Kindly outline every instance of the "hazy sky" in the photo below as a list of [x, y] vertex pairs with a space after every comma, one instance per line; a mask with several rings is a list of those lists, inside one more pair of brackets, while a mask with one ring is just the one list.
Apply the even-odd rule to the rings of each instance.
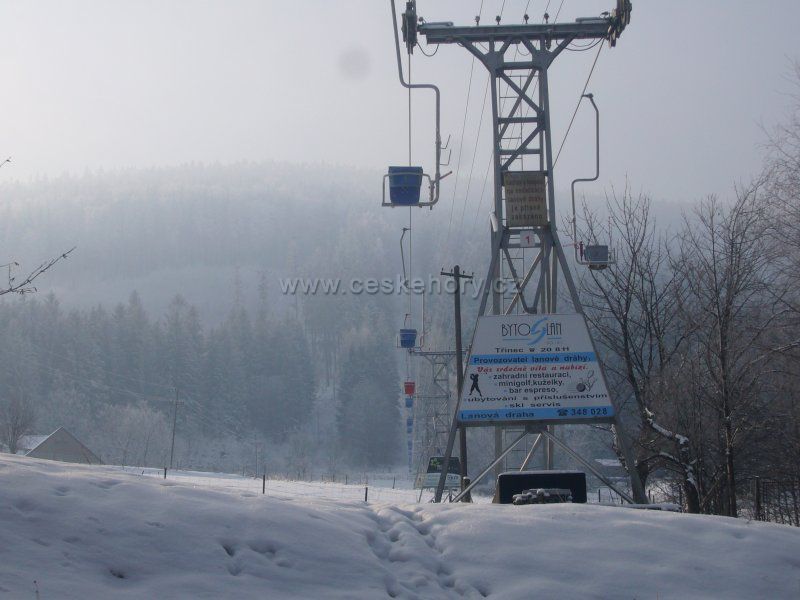
[[[0, 154], [14, 158], [0, 173], [7, 180], [91, 169], [248, 160], [328, 163], [381, 169], [406, 160], [406, 95], [397, 80], [388, 0], [48, 1], [0, 1], [0, 69], [4, 83], [0, 97]], [[623, 184], [626, 174], [635, 185], [661, 198], [688, 200], [713, 192], [727, 193], [735, 180], [745, 179], [759, 169], [764, 138], [760, 124], [770, 126], [787, 111], [791, 60], [800, 58], [800, 1], [707, 0], [634, 0], [632, 22], [615, 49], [604, 48], [590, 87], [600, 105], [603, 127], [601, 187]], [[414, 54], [414, 79], [438, 82], [443, 92], [443, 136], [452, 135], [453, 165], [461, 148], [463, 177], [474, 171], [473, 191], [482, 185], [486, 167], [489, 129], [484, 123], [473, 170], [473, 156], [486, 83], [483, 68], [476, 64], [465, 129], [462, 134], [471, 58], [464, 49], [443, 45], [433, 59]], [[428, 19], [470, 23], [483, 3], [483, 22], [492, 22], [504, 4], [503, 23], [520, 22], [526, 6], [533, 20], [541, 19], [547, 0], [418, 0], [419, 12]], [[563, 53], [551, 70], [554, 136], [559, 143], [595, 53]], [[556, 175], [558, 188], [591, 171], [594, 150], [591, 111], [585, 106], [568, 141]], [[431, 98], [422, 94], [415, 101], [415, 151], [428, 167], [433, 139]], [[595, 15], [614, 6], [614, 0], [565, 0], [558, 20]], [[552, 19], [562, 1], [553, 0], [548, 10]]]

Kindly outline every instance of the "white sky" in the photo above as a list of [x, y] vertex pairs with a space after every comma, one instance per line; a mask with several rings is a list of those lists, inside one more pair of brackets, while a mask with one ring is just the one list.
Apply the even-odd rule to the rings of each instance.
[[[397, 80], [388, 0], [70, 1], [0, 1], [0, 154], [14, 158], [0, 173], [6, 180], [90, 169], [251, 160], [327, 163], [382, 169], [389, 164], [404, 164], [406, 148], [406, 95]], [[601, 186], [622, 185], [627, 174], [634, 186], [672, 200], [691, 200], [711, 192], [727, 193], [734, 183], [758, 171], [764, 138], [760, 124], [770, 126], [787, 111], [791, 60], [800, 58], [800, 3], [795, 0], [744, 1], [634, 0], [632, 22], [615, 49], [604, 48], [590, 87], [600, 107], [603, 129]], [[470, 172], [486, 82], [482, 67], [476, 64], [465, 134], [462, 130], [471, 57], [463, 48], [442, 46], [433, 60], [414, 53], [414, 79], [439, 83], [443, 93], [443, 138], [452, 135], [454, 165], [462, 138], [462, 176]], [[555, 142], [561, 138], [595, 53], [563, 53], [550, 72]], [[570, 137], [556, 173], [558, 188], [591, 171], [593, 158], [592, 112], [585, 106]], [[418, 0], [419, 12], [430, 21], [445, 19], [468, 25], [479, 10], [480, 0]], [[540, 20], [547, 0], [484, 0], [484, 23], [492, 22], [504, 3], [504, 23], [520, 22], [527, 3], [532, 20]], [[423, 93], [415, 102], [415, 150], [430, 170], [432, 104]], [[614, 6], [614, 0], [565, 0], [559, 21], [595, 15]], [[488, 126], [483, 125], [472, 190], [482, 186], [488, 153]], [[561, 0], [552, 0], [549, 12], [554, 17]]]

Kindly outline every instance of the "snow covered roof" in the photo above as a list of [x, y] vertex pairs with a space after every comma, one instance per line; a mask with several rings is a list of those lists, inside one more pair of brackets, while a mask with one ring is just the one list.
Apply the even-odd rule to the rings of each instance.
[[34, 448], [40, 444], [50, 436], [48, 435], [26, 435], [21, 437], [18, 444], [18, 448], [23, 451], [28, 451]]
[[39, 444], [27, 452], [26, 456], [36, 458], [83, 464], [102, 464], [101, 460], [74, 436], [61, 426], [50, 435], [45, 437]]

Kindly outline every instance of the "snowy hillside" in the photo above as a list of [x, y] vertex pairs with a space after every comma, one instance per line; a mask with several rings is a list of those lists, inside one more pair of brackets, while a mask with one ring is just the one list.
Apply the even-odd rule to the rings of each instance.
[[585, 505], [530, 506], [390, 504], [324, 497], [325, 487], [294, 484], [292, 498], [287, 489], [263, 497], [256, 485], [250, 490], [223, 485], [215, 489], [185, 481], [135, 475], [107, 467], [83, 467], [0, 455], [0, 597], [53, 599], [58, 598], [485, 598], [795, 598], [800, 596], [800, 529], [736, 520]]

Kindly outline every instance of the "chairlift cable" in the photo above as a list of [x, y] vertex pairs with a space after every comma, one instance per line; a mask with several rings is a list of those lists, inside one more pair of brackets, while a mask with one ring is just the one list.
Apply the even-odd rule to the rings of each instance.
[[473, 55], [468, 86], [467, 97], [461, 134], [459, 144], [459, 149], [451, 204], [451, 208], [447, 232], [443, 245], [443, 250], [448, 248], [451, 232], [454, 212], [454, 208], [457, 195], [463, 149], [463, 143], [465, 135], [468, 112], [470, 101], [474, 67], [476, 58]]
[[[478, 128], [470, 173], [470, 178], [468, 184], [467, 195], [471, 186], [472, 175], [474, 171], [474, 167], [483, 119], [483, 115], [485, 114], [486, 102], [490, 85], [490, 80], [487, 80]], [[454, 206], [455, 198], [455, 190], [454, 188], [453, 203], [451, 206], [451, 219], [448, 228], [448, 234], [443, 247], [445, 253], [449, 247], [451, 224], [452, 226], [452, 210]], [[463, 227], [464, 218], [468, 196], [465, 195], [460, 228]], [[446, 339], [450, 336], [453, 325], [452, 321], [448, 321], [446, 332]], [[499, 19], [503, 16], [507, 0], [503, 0], [500, 10]], [[463, 240], [463, 234], [459, 242], [459, 248]], [[464, 130], [466, 123], [466, 107], [465, 111]], [[472, 71], [471, 69], [470, 84], [471, 88]], [[483, 1], [481, 3], [481, 12], [482, 14]], [[460, 166], [460, 151], [459, 153], [459, 168]], [[474, 56], [472, 66], [474, 67]], [[463, 143], [463, 135], [462, 137], [462, 145]]]
[[[408, 91], [408, 158], [409, 166], [412, 166], [412, 99], [411, 92], [412, 90], [409, 86]], [[408, 75], [409, 85], [413, 84], [412, 83], [411, 60], [411, 55], [409, 52], [408, 57]]]
[[[470, 232], [470, 238], [475, 232], [475, 227], [477, 227], [480, 216], [481, 209], [486, 192], [486, 186], [489, 181], [489, 173], [491, 173], [493, 156], [489, 156], [489, 160], [486, 166], [486, 172], [483, 178], [483, 186], [481, 189], [481, 196], [478, 202], [478, 206], [475, 212], [475, 219], [472, 224], [472, 229]], [[536, 92], [536, 88], [539, 84], [539, 79], [537, 76], [533, 89], [532, 94]], [[525, 6], [525, 14], [527, 14], [532, 1], [528, 0], [528, 2]], [[501, 100], [500, 105], [501, 111], [505, 106], [505, 100]], [[550, 0], [548, 0], [547, 4], [545, 7], [544, 11], [545, 13], [550, 6]], [[530, 107], [526, 107], [525, 116], [527, 117], [530, 112]], [[520, 52], [518, 44], [514, 52]], [[544, 17], [541, 21], [544, 22]], [[522, 128], [521, 123], [519, 128]], [[486, 101], [484, 98], [484, 104]]]
[[[413, 166], [412, 159], [412, 97], [411, 93], [412, 89], [409, 86], [408, 93], [408, 139], [409, 167]], [[412, 207], [409, 207], [408, 242], [408, 252], [409, 256], [408, 263], [408, 279], [411, 279], [412, 269]], [[408, 77], [409, 85], [412, 84], [411, 52], [408, 52]], [[412, 295], [409, 288], [408, 295], [408, 314], [412, 315]]]
[[[471, 91], [473, 79], [476, 58], [473, 55], [472, 59], [466, 97], [465, 107], [461, 133], [459, 140], [459, 147], [451, 205], [451, 209], [450, 214], [447, 233], [443, 243], [440, 248], [446, 252], [449, 242], [456, 198], [458, 187], [463, 147], [471, 95]], [[484, 0], [481, 0], [477, 20], [479, 22], [482, 15]]]
[[561, 4], [560, 4], [555, 16], [554, 21], [555, 22], [557, 22], [561, 11], [566, 0], [561, 0]]
[[[408, 240], [408, 251], [409, 257], [408, 274], [408, 278], [406, 286], [410, 280], [411, 282], [412, 270], [412, 209], [410, 206], [409, 209]], [[412, 303], [413, 295], [410, 287], [408, 290], [409, 302], [409, 314], [411, 314], [412, 308]]]
[[555, 158], [553, 164], [554, 168], [558, 161], [575, 120], [584, 94], [585, 94], [596, 66], [601, 52], [604, 46], [600, 45], [591, 68], [587, 77], [586, 81], [580, 94], [578, 100], [568, 127]]
[[[481, 107], [481, 114], [479, 119], [475, 145], [474, 144], [473, 155], [464, 203], [462, 209], [462, 215], [459, 227], [459, 231], [463, 229], [466, 207], [469, 197], [469, 195], [479, 143], [486, 106], [490, 84], [490, 80], [487, 80], [483, 101]], [[501, 7], [499, 17], [502, 18], [507, 0], [503, 0], [503, 3]], [[459, 242], [463, 243], [463, 235]], [[518, 53], [518, 46], [514, 51]], [[528, 5], [530, 4], [530, 0], [528, 0]], [[473, 56], [473, 65], [475, 60]]]
[[[480, 212], [485, 196], [485, 192], [488, 181], [488, 176], [491, 171], [493, 157], [490, 155], [488, 162], [483, 185], [479, 202], [475, 216], [470, 237], [473, 235], [480, 216]], [[556, 14], [556, 19], [557, 21], [564, 4], [564, 0], [562, 1]], [[552, 1], [548, 0], [543, 12], [543, 14], [546, 14]], [[532, 93], [535, 93], [539, 82], [537, 77]], [[527, 105], [525, 113], [526, 118], [530, 113], [530, 107]], [[530, 3], [530, 0], [526, 6], [525, 13], [527, 14]], [[544, 18], [542, 18], [542, 22], [544, 22]], [[503, 102], [501, 106], [505, 103]]]
[[594, 48], [605, 40], [600, 39], [584, 46], [571, 44], [570, 46], [565, 47], [565, 50], [575, 52], [581, 52], [590, 50]]
[[[471, 168], [467, 195], [471, 186], [472, 176], [474, 169], [477, 154], [478, 142], [480, 135], [480, 127], [482, 124], [483, 116], [486, 106], [486, 99], [488, 95], [489, 83], [487, 80], [486, 92], [485, 92], [481, 116], [481, 120], [479, 124], [478, 138], [476, 140], [475, 150], [473, 155], [473, 159]], [[476, 214], [475, 222], [477, 221], [485, 189], [492, 158], [490, 156], [489, 166], [485, 178], [482, 190], [482, 194]], [[523, 15], [527, 15], [532, 0], [528, 0], [525, 7]], [[465, 201], [460, 228], [463, 228], [466, 209], [466, 203]], [[519, 45], [515, 46], [515, 59], [520, 52]], [[505, 105], [505, 100], [501, 100], [501, 110]], [[470, 236], [474, 232], [474, 224]], [[520, 124], [520, 132], [522, 129], [522, 124]], [[503, 11], [501, 10], [501, 16]], [[538, 77], [537, 84], [538, 86]]]
[[[488, 176], [491, 170], [491, 168], [493, 157], [490, 156], [485, 174], [481, 195], [470, 235], [470, 237], [474, 234], [475, 226], [476, 228], [480, 215], [480, 210], [482, 206], [488, 181]], [[556, 15], [556, 21], [563, 7], [565, 0], [562, 0]], [[539, 81], [538, 83], [538, 77], [533, 89], [532, 94], [536, 91]], [[530, 112], [530, 107], [526, 107], [526, 111], [525, 116], [527, 117]], [[549, 8], [550, 0], [548, 1], [544, 11], [546, 13]], [[530, 4], [530, 0], [526, 6], [525, 12], [527, 15], [528, 8]], [[502, 100], [501, 107], [506, 103]], [[520, 129], [523, 127], [520, 124]]]
[[464, 220], [466, 211], [467, 201], [471, 187], [476, 159], [478, 150], [480, 137], [486, 106], [486, 101], [488, 94], [488, 90], [489, 86], [487, 81], [487, 85], [482, 106], [475, 146], [473, 150], [473, 155], [472, 160], [465, 198], [462, 209], [462, 214], [459, 229], [463, 231]]

